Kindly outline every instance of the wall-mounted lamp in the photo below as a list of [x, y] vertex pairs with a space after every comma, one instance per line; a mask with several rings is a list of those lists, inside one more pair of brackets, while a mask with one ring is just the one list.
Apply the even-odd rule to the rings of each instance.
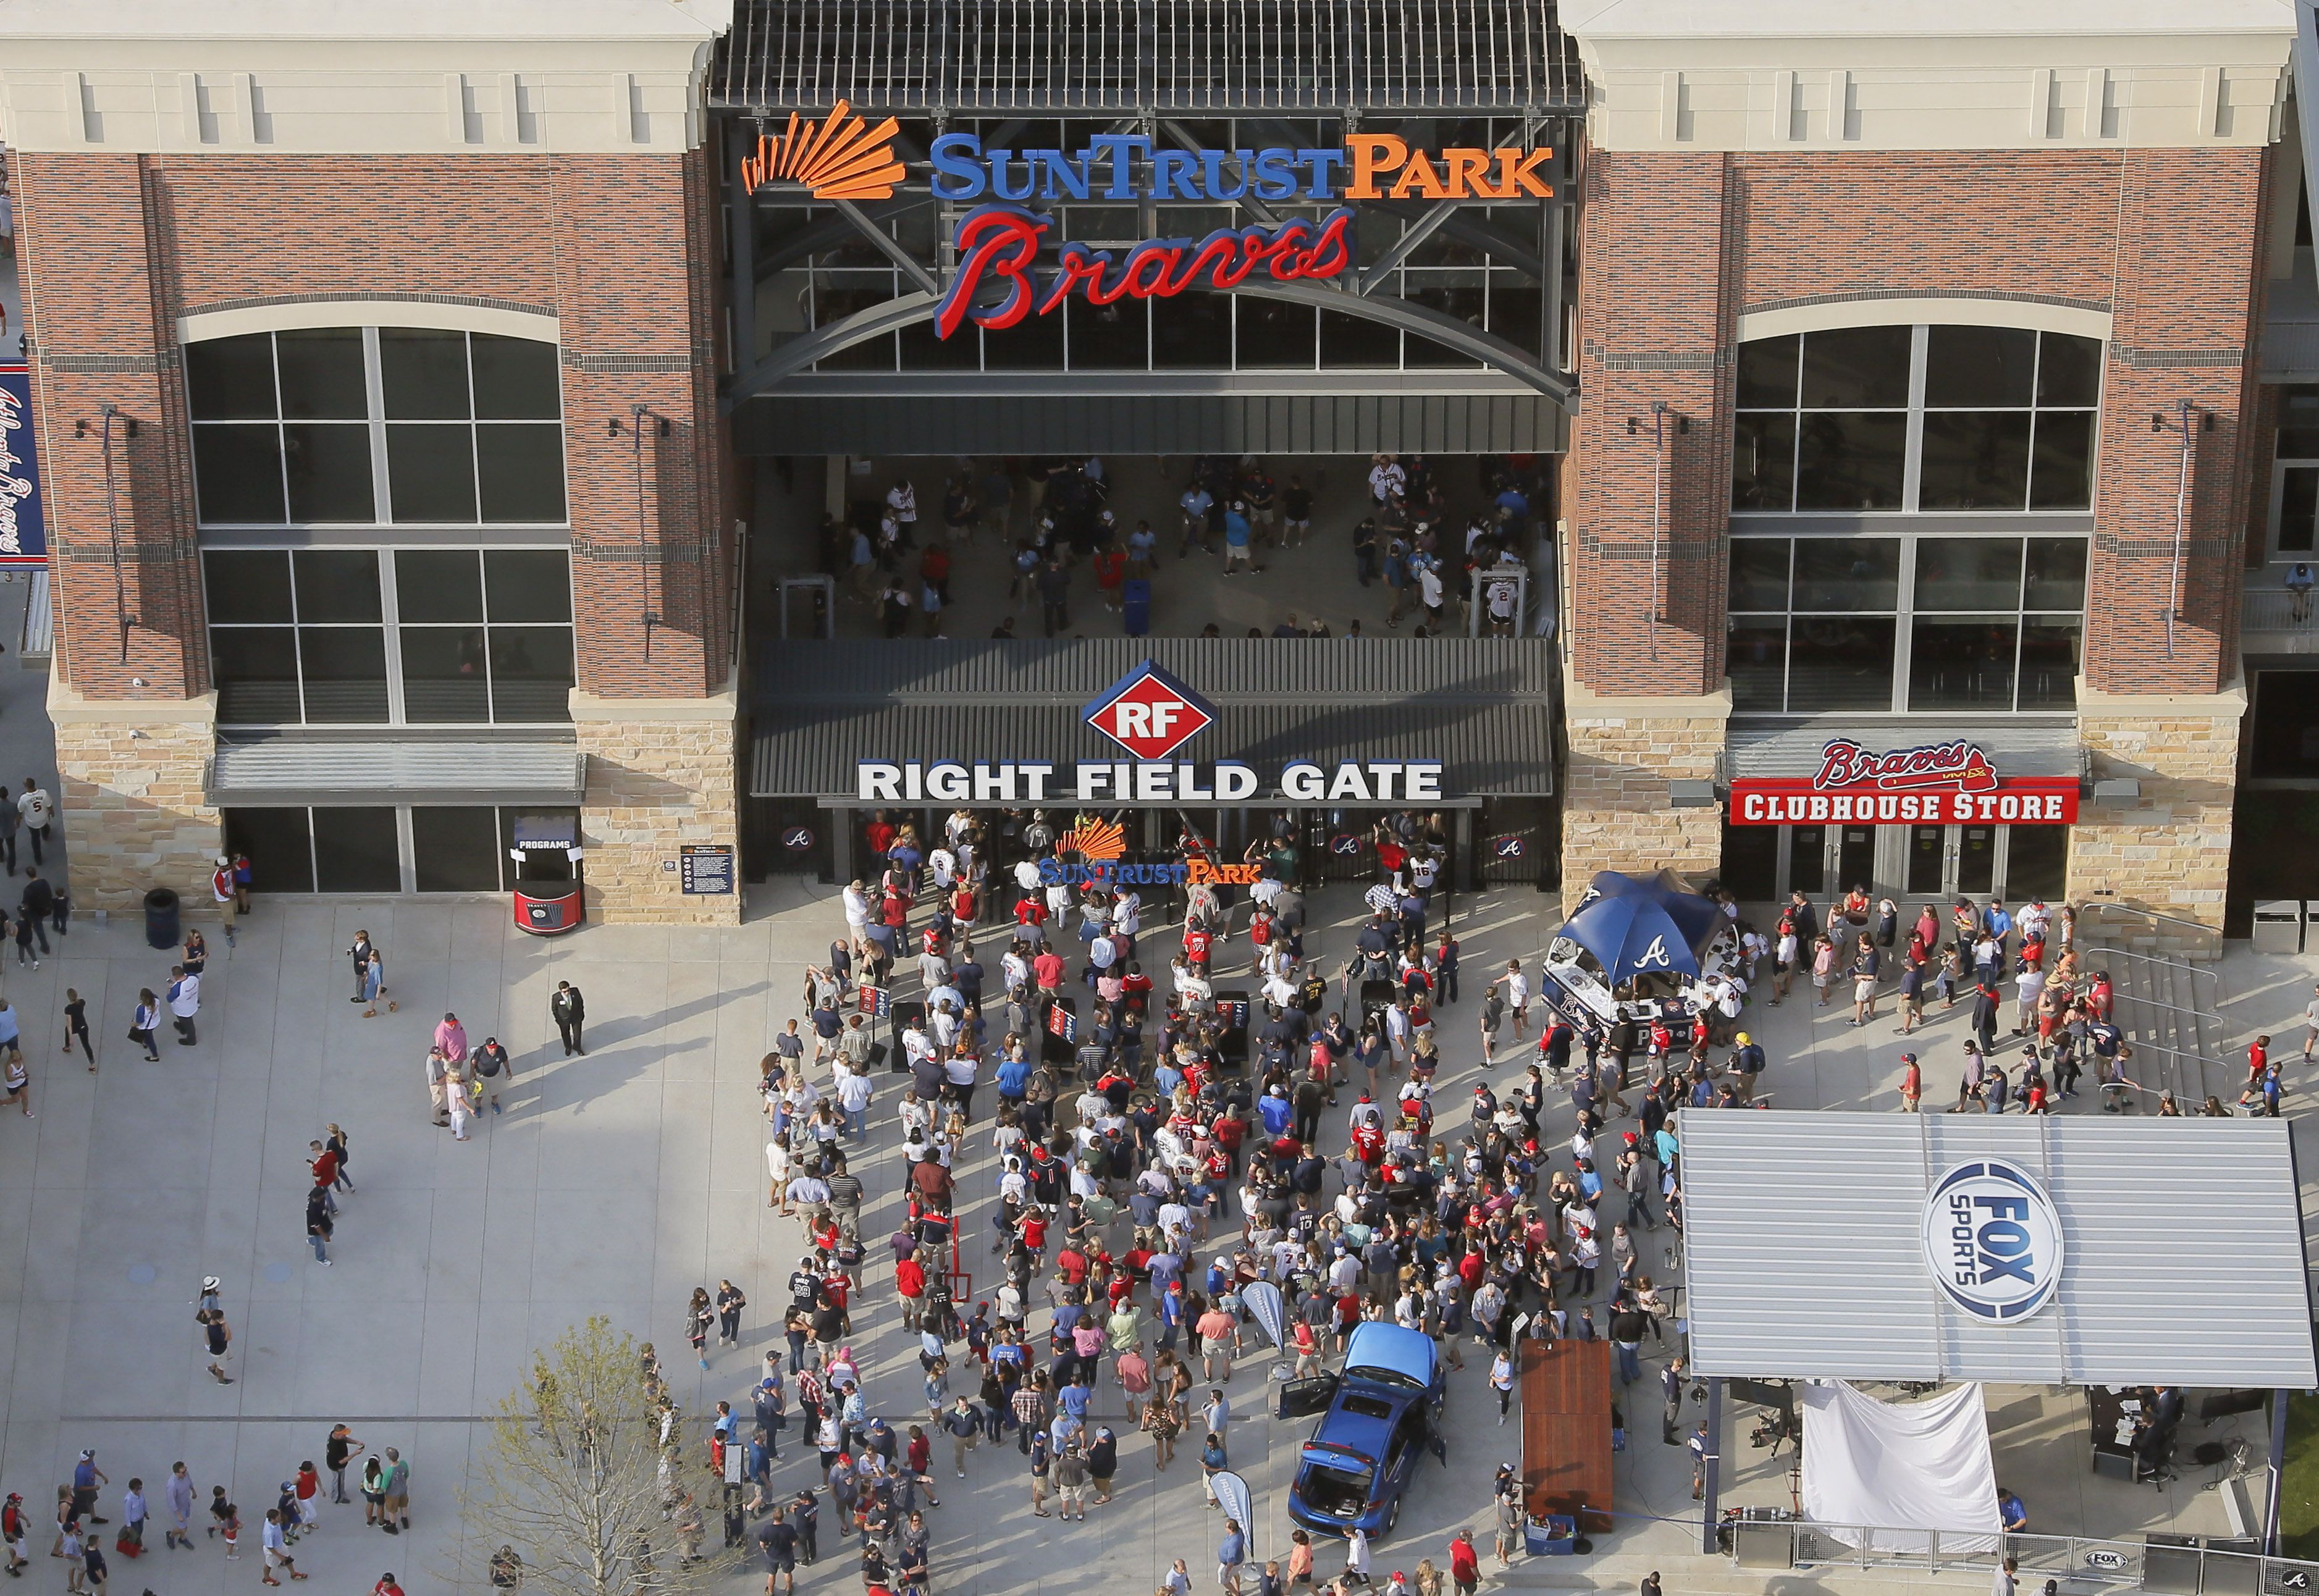
[[[118, 411], [109, 405], [104, 408], [104, 415], [118, 420], [123, 437], [133, 439], [139, 436], [139, 425], [135, 418]], [[102, 431], [104, 421], [93, 422], [86, 419], [76, 419], [74, 426], [74, 436], [77, 439], [87, 437], [93, 430]]]
[[642, 437], [645, 430], [647, 422], [653, 423], [651, 429], [656, 436], [666, 437], [670, 435], [671, 424], [667, 418], [654, 416], [640, 404], [635, 410], [632, 424], [636, 429], [633, 434], [627, 434], [622, 418], [615, 417], [608, 419], [608, 436], [616, 437], [625, 435]]

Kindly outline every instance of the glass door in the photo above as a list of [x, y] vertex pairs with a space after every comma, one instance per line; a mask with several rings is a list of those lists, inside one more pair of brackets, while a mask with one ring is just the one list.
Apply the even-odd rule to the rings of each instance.
[[1855, 887], [1870, 890], [1872, 898], [1877, 882], [1877, 840], [1881, 830], [1878, 826], [1845, 826], [1839, 828], [1835, 858], [1830, 861], [1835, 874], [1827, 888], [1831, 900], [1851, 891]]
[[2041, 897], [2050, 904], [2059, 904], [2065, 896], [2069, 827], [2058, 825], [2028, 825], [2006, 828], [2006, 856], [2003, 872], [2004, 896], [2009, 903], [2026, 903]]
[[1981, 902], [1996, 890], [1996, 877], [1999, 827], [1969, 825], [1952, 828], [1956, 834], [1956, 877], [1954, 891]]
[[1917, 825], [1907, 828], [1907, 854], [1903, 878], [1906, 895], [1919, 901], [1943, 901], [1950, 893], [1951, 826]]
[[1789, 891], [1802, 890], [1809, 897], [1824, 904], [1827, 896], [1828, 854], [1832, 833], [1829, 827], [1816, 825], [1799, 825], [1783, 828], [1788, 837], [1788, 857], [1782, 891], [1782, 899]]

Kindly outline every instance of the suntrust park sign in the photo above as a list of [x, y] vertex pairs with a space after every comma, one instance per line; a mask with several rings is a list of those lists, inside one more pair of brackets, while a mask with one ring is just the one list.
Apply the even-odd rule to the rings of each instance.
[[[1232, 290], [1259, 271], [1276, 282], [1334, 279], [1356, 259], [1351, 202], [1392, 198], [1484, 202], [1552, 197], [1554, 187], [1541, 174], [1554, 149], [1450, 148], [1432, 152], [1390, 133], [1352, 133], [1333, 146], [1186, 151], [1166, 149], [1141, 133], [1099, 133], [1077, 149], [988, 147], [973, 133], [937, 137], [930, 149], [933, 194], [947, 202], [987, 201], [960, 221], [952, 242], [958, 257], [934, 315], [937, 335], [945, 338], [967, 322], [996, 330], [1055, 310], [1076, 293], [1099, 306], [1127, 299], [1168, 298], [1193, 289]], [[842, 102], [818, 124], [792, 116], [781, 135], [763, 135], [742, 165], [743, 181], [752, 193], [769, 185], [803, 187], [816, 200], [854, 201], [889, 198], [907, 173], [893, 147], [898, 123], [890, 117], [872, 126]], [[1243, 201], [1334, 205], [1320, 218], [1216, 230], [1201, 238], [1153, 238], [1119, 253], [1049, 239], [1050, 221], [1035, 208], [1060, 201], [1214, 203]]]
[[1851, 739], [1836, 739], [1824, 745], [1819, 769], [1810, 778], [1736, 778], [1730, 784], [1729, 820], [1743, 825], [1814, 823], [1889, 824], [2071, 824], [2076, 821], [2080, 787], [2070, 778], [2003, 778], [1983, 747], [1964, 739], [1895, 750], [1873, 751]]
[[[1129, 759], [1070, 762], [861, 761], [857, 765], [857, 798], [866, 803], [1034, 804], [1053, 801], [1106, 803], [1241, 803], [1259, 798], [1260, 778], [1245, 762], [1171, 762], [1174, 753], [1221, 718], [1216, 709], [1171, 673], [1146, 659], [1083, 708], [1080, 717]], [[1269, 798], [1297, 803], [1421, 803], [1441, 800], [1442, 762], [1427, 760], [1340, 762], [1331, 769], [1311, 760], [1289, 760]]]

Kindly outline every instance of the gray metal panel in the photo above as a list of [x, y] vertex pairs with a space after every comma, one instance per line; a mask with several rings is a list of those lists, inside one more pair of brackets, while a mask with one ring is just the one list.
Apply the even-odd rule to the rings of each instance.
[[374, 804], [462, 805], [504, 803], [578, 804], [584, 791], [586, 756], [570, 743], [476, 742], [324, 742], [283, 739], [218, 745], [204, 794], [211, 804], [233, 807], [314, 804]]
[[50, 574], [45, 568], [32, 571], [23, 624], [20, 639], [19, 663], [26, 668], [47, 668], [53, 655], [53, 615]]
[[1174, 0], [1163, 5], [1142, 0], [740, 0], [709, 68], [707, 95], [712, 105], [742, 109], [822, 111], [842, 99], [867, 113], [946, 110], [1034, 113], [1295, 112], [1576, 109], [1583, 102], [1582, 68], [1573, 41], [1560, 31], [1549, 0]]
[[2002, 777], [2077, 777], [2083, 763], [2074, 719], [2026, 724], [1960, 716], [1906, 717], [1830, 717], [1798, 724], [1746, 726], [1735, 723], [1728, 734], [1728, 771], [1735, 778], [1809, 778], [1820, 769], [1826, 744], [1840, 738], [1851, 739], [1872, 751], [1898, 750], [1966, 738], [1983, 747]]
[[930, 640], [768, 643], [760, 651], [751, 792], [757, 797], [846, 797], [855, 789], [855, 762], [867, 757], [1071, 762], [1116, 758], [1118, 751], [1083, 723], [1081, 708], [1146, 657], [1159, 662], [1214, 705], [1222, 721], [1185, 750], [1186, 759], [1246, 759], [1269, 788], [1284, 761], [1438, 758], [1445, 763], [1443, 791], [1460, 798], [1551, 793], [1553, 645], [1538, 639], [1099, 639], [1002, 644]]
[[1536, 393], [1326, 395], [1137, 394], [1123, 392], [1060, 396], [1009, 394], [771, 394], [743, 401], [734, 415], [735, 447], [749, 454], [902, 455], [1083, 454], [1136, 455], [1326, 453], [1555, 453], [1564, 446], [1565, 423], [1561, 407]]
[[[1816, 1113], [1686, 1113], [1680, 1116], [1685, 1227], [1686, 1311], [1693, 1373], [1702, 1375], [1976, 1380], [2053, 1384], [2149, 1384], [2307, 1389], [2319, 1375], [2314, 1361], [2297, 1188], [2285, 1122], [2241, 1119], [2119, 1120]], [[1936, 1292], [1923, 1258], [1920, 1215], [1930, 1180], [1954, 1163], [1987, 1155], [2008, 1158], [2041, 1175], [2061, 1214], [2067, 1259], [2053, 1306], [2026, 1322], [2004, 1328], [1967, 1321]]]

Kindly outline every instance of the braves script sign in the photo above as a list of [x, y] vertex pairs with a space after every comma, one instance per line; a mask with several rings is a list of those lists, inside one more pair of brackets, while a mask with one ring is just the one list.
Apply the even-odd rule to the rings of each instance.
[[2069, 824], [2077, 819], [2078, 782], [2071, 778], [2001, 778], [1991, 757], [1979, 745], [1965, 739], [1878, 753], [1847, 738], [1826, 744], [1818, 770], [1811, 778], [1746, 778], [1731, 781], [1730, 821], [1745, 825], [1812, 823], [1889, 824]]

